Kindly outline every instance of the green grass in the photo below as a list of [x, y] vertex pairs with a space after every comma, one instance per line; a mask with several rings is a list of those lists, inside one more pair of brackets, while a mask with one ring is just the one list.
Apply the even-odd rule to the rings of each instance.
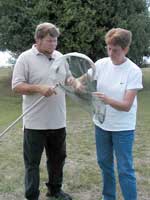
[[[91, 118], [88, 113], [87, 113], [74, 103], [67, 99], [67, 149], [68, 155], [64, 170], [64, 189], [70, 193], [71, 193], [75, 200], [98, 200], [102, 187], [102, 182], [100, 172], [96, 160], [94, 130]], [[15, 127], [6, 134], [0, 141], [0, 200], [23, 200], [23, 185], [24, 167], [22, 157], [22, 134], [21, 123], [18, 123]], [[150, 108], [149, 104], [150, 96], [150, 68], [143, 69], [144, 85], [145, 89], [138, 94], [139, 106], [137, 118], [137, 130], [134, 149], [134, 156], [136, 172], [137, 176], [139, 200], [149, 200], [150, 194], [150, 147], [149, 143], [150, 139]], [[7, 126], [21, 114], [21, 98], [13, 94], [10, 87], [10, 75], [11, 73], [9, 69], [0, 69], [0, 131], [4, 130]], [[45, 160], [45, 155], [43, 155], [40, 169], [41, 179], [41, 200], [45, 199], [44, 195], [46, 191], [45, 182], [47, 178]], [[122, 200], [119, 185], [117, 185], [118, 189], [118, 200]]]

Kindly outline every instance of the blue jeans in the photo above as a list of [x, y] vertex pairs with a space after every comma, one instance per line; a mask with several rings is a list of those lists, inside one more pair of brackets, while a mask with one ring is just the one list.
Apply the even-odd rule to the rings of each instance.
[[103, 196], [104, 200], [116, 200], [116, 183], [114, 169], [114, 155], [115, 155], [117, 163], [117, 168], [120, 186], [124, 200], [137, 200], [137, 196], [136, 181], [135, 173], [133, 165], [133, 160], [132, 151], [134, 140], [134, 130], [124, 131], [119, 131], [115, 132], [110, 131], [106, 131], [96, 126], [95, 127], [96, 148], [97, 154], [97, 160], [102, 172], [103, 184]]

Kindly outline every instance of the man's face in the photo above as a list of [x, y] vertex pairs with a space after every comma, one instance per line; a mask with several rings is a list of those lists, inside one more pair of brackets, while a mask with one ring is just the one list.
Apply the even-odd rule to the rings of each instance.
[[124, 50], [122, 47], [118, 45], [114, 45], [108, 44], [107, 47], [107, 51], [108, 55], [111, 59], [113, 63], [117, 65], [118, 64], [119, 64], [123, 63], [126, 55], [128, 51], [128, 48], [124, 48]]
[[42, 53], [45, 54], [52, 54], [55, 49], [56, 49], [57, 45], [57, 37], [52, 37], [49, 35], [45, 36], [43, 39], [39, 39], [36, 41], [38, 50]]

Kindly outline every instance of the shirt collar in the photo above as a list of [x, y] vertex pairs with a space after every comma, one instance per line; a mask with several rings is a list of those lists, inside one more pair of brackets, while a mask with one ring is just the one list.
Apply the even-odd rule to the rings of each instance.
[[[36, 44], [33, 44], [32, 46], [32, 50], [37, 56], [40, 55], [44, 55], [45, 56], [43, 53], [39, 52], [37, 48], [36, 49]], [[56, 59], [56, 55], [55, 51], [54, 51], [49, 59], [50, 60], [55, 60]]]
[[121, 63], [123, 64], [117, 64], [119, 65], [113, 64], [113, 63], [110, 57], [109, 56], [110, 62], [111, 62], [113, 67], [116, 68], [124, 68], [122, 67], [126, 66], [126, 64], [128, 60], [127, 56], [125, 62]]

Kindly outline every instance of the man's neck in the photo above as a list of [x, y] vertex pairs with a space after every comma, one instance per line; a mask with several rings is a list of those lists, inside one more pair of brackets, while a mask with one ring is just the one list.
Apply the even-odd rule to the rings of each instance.
[[42, 50], [36, 43], [35, 46], [39, 52], [43, 54], [49, 58], [47, 59], [51, 59], [52, 57], [53, 52], [50, 53]]

